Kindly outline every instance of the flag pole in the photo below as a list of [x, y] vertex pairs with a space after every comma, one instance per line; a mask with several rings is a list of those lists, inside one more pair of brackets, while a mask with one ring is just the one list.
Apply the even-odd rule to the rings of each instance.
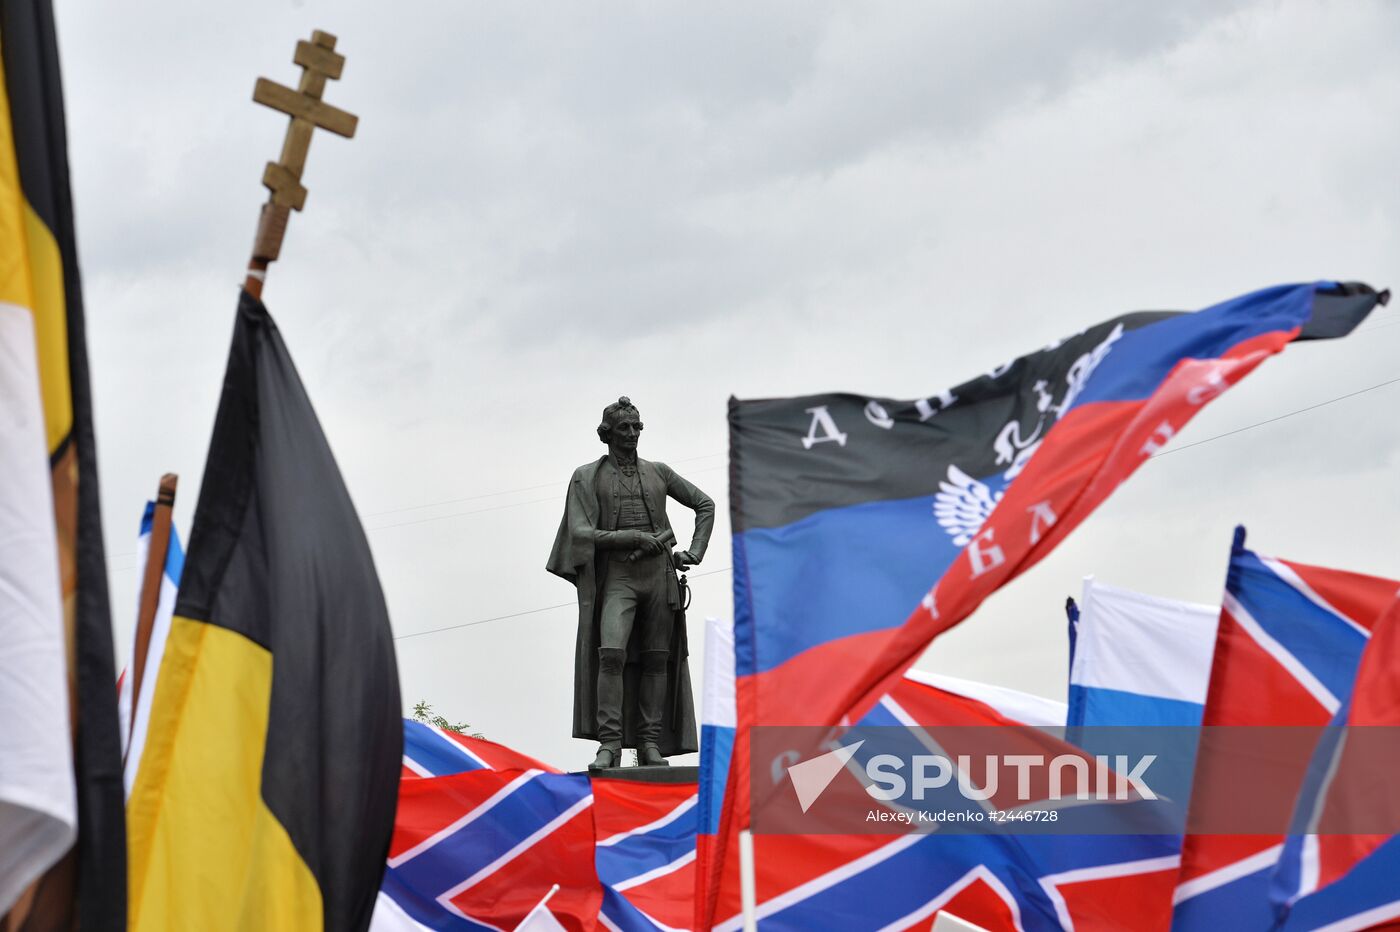
[[741, 902], [744, 932], [756, 932], [756, 877], [753, 839], [751, 830], [746, 829], [739, 831], [739, 847]]
[[248, 264], [244, 287], [253, 297], [260, 298], [269, 265], [278, 258], [291, 211], [303, 209], [307, 192], [301, 181], [312, 133], [318, 127], [348, 138], [353, 138], [359, 120], [356, 116], [322, 101], [326, 80], [339, 80], [345, 63], [345, 57], [334, 52], [336, 36], [321, 30], [314, 30], [310, 41], [299, 40], [292, 60], [303, 69], [298, 88], [294, 90], [261, 77], [256, 82], [252, 100], [288, 115], [290, 119], [279, 161], [266, 163], [262, 181], [271, 194], [261, 210], [251, 258]]
[[177, 474], [167, 473], [159, 480], [145, 567], [143, 572], [136, 628], [134, 651], [131, 659], [132, 685], [131, 721], [127, 727], [133, 727], [145, 668], [163, 578], [172, 526], [173, 509], [178, 481]]

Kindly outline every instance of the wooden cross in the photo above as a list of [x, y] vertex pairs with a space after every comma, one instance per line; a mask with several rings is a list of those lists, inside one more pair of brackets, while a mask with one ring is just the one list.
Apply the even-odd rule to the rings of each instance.
[[334, 52], [336, 36], [316, 29], [310, 41], [298, 41], [293, 61], [303, 69], [298, 89], [294, 90], [260, 77], [255, 86], [252, 100], [289, 115], [290, 120], [279, 161], [267, 163], [262, 181], [271, 193], [261, 212], [257, 233], [244, 287], [255, 297], [260, 297], [268, 265], [278, 258], [291, 210], [303, 209], [307, 192], [301, 180], [313, 131], [318, 127], [348, 138], [353, 137], [359, 120], [356, 116], [325, 103], [321, 98], [327, 81], [340, 78], [346, 58]]

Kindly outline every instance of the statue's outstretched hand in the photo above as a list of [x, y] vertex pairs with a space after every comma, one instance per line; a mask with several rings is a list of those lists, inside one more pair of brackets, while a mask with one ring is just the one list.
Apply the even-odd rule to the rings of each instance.
[[701, 561], [688, 550], [675, 552], [673, 558], [675, 566], [678, 571], [683, 571], [694, 565], [698, 564]]

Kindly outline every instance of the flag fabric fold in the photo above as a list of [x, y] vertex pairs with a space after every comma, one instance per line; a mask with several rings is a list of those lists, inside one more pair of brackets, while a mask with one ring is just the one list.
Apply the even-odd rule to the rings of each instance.
[[[0, 743], [0, 852], [0, 906], [12, 925], [58, 928], [79, 924], [86, 930], [121, 930], [126, 926], [124, 827], [120, 740], [116, 710], [114, 657], [103, 547], [83, 309], [68, 172], [66, 130], [52, 5], [48, 0], [0, 0], [0, 356], [4, 392], [0, 399], [0, 420], [6, 432], [0, 460], [0, 537], [5, 540], [0, 626], [8, 651], [0, 667], [0, 712], [9, 724]], [[26, 882], [72, 844], [71, 852], [33, 886]], [[77, 837], [73, 844], [72, 805], [76, 799]], [[42, 478], [33, 472], [36, 463], [48, 466]], [[42, 775], [45, 787], [31, 786]]]
[[388, 616], [366, 538], [311, 405], [272, 317], [245, 291], [240, 300], [225, 379], [174, 611], [151, 705], [145, 750], [130, 797], [132, 929], [365, 929], [369, 923], [393, 827], [403, 743], [396, 667]]
[[[886, 694], [936, 635], [963, 620], [992, 592], [1039, 561], [1144, 461], [1163, 449], [1197, 412], [1294, 339], [1343, 336], [1385, 297], [1364, 286], [1324, 282], [1266, 288], [1194, 313], [1144, 312], [1109, 320], [942, 393], [908, 401], [835, 394], [730, 403], [737, 727], [725, 805], [734, 809], [721, 836], [743, 828], [749, 817], [748, 787], [735, 775], [747, 773], [747, 732], [756, 725], [833, 725], [858, 719]], [[701, 902], [701, 922], [714, 920], [713, 890]], [[720, 837], [714, 856], [723, 857], [730, 845]]]

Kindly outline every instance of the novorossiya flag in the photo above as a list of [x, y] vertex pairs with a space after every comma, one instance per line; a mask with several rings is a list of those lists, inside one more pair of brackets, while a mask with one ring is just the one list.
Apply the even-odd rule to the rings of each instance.
[[[1202, 733], [1191, 800], [1193, 821], [1210, 822], [1208, 814], [1242, 808], [1235, 795], [1252, 762], [1274, 756], [1268, 783], [1271, 798], [1290, 807], [1303, 783], [1296, 741], [1285, 750], [1273, 735], [1292, 729], [1301, 734], [1323, 729], [1337, 715], [1350, 691], [1373, 626], [1392, 600], [1399, 583], [1387, 579], [1282, 560], [1246, 549], [1244, 528], [1238, 528], [1234, 537], [1202, 723], [1209, 729]], [[1191, 833], [1185, 839], [1180, 872], [1174, 896], [1173, 929], [1188, 932], [1217, 929], [1224, 923], [1239, 928], [1266, 926], [1274, 917], [1267, 890], [1283, 849], [1283, 831], [1260, 831], [1247, 834]], [[1242, 745], [1248, 727], [1258, 729], [1258, 745]], [[1263, 794], [1246, 789], [1256, 800]]]
[[[0, 365], [7, 369], [4, 408], [39, 399], [35, 447], [6, 444], [0, 497], [14, 504], [5, 520], [24, 518], [27, 531], [38, 530], [36, 509], [50, 508], [44, 539], [12, 536], [8, 526], [0, 536], [29, 547], [6, 567], [24, 579], [16, 586], [4, 586], [0, 601], [22, 600], [49, 625], [41, 637], [59, 637], [57, 659], [33, 652], [7, 623], [4, 636], [12, 657], [23, 667], [11, 681], [45, 704], [47, 711], [22, 719], [12, 707], [2, 707], [8, 732], [22, 743], [37, 735], [27, 748], [0, 743], [0, 784], [7, 784], [8, 768], [34, 768], [52, 780], [52, 788], [31, 800], [66, 792], [72, 800], [74, 779], [42, 766], [68, 770], [40, 749], [57, 734], [67, 744], [70, 707], [73, 728], [72, 769], [76, 771], [77, 843], [70, 854], [20, 898], [8, 920], [15, 927], [63, 928], [77, 922], [88, 931], [125, 928], [125, 848], [120, 744], [113, 684], [115, 676], [101, 527], [81, 291], [75, 248], [63, 102], [52, 9], [48, 0], [0, 0], [0, 51], [3, 55], [3, 86], [0, 90]], [[49, 474], [38, 489], [9, 471], [15, 456], [29, 462], [30, 450]], [[23, 851], [15, 838], [0, 833], [0, 842], [12, 856]], [[8, 409], [0, 417], [10, 427], [22, 422]], [[25, 591], [37, 586], [48, 592], [34, 602]], [[65, 667], [68, 696], [62, 696]], [[0, 911], [9, 905], [0, 894]]]
[[691, 918], [696, 835], [697, 786], [694, 782], [657, 783], [559, 773], [555, 768], [489, 741], [406, 719], [404, 766], [395, 838], [371, 930], [375, 932], [515, 928], [534, 904], [556, 887], [549, 909], [566, 928], [604, 928], [626, 932], [660, 932], [687, 927]]
[[389, 619], [366, 538], [321, 428], [278, 330], [262, 304], [244, 292], [240, 301], [223, 389], [176, 602], [151, 706], [145, 750], [128, 805], [131, 852], [131, 929], [362, 930], [368, 926], [391, 837], [403, 749], [400, 698]]
[[[1107, 321], [938, 395], [906, 402], [841, 394], [730, 403], [731, 471], [738, 724], [719, 835], [724, 837], [748, 824], [748, 730], [756, 725], [831, 725], [858, 718], [892, 688], [933, 637], [967, 617], [993, 591], [1040, 560], [1146, 459], [1164, 448], [1197, 411], [1294, 339], [1345, 336], [1384, 298], [1365, 286], [1326, 283], [1266, 288], [1195, 313], [1143, 312]], [[698, 903], [700, 922], [714, 921], [713, 888]], [[702, 887], [724, 866], [701, 863]], [[721, 859], [729, 844], [720, 836], [713, 851]]]
[[1269, 884], [1274, 917], [1283, 917], [1278, 927], [1286, 932], [1324, 928], [1393, 927], [1400, 918], [1400, 835], [1395, 832], [1400, 813], [1400, 797], [1393, 777], [1400, 748], [1396, 735], [1400, 728], [1400, 591], [1366, 643], [1350, 695], [1344, 700], [1320, 744], [1298, 805], [1296, 824], [1308, 827], [1311, 833], [1289, 836]]

